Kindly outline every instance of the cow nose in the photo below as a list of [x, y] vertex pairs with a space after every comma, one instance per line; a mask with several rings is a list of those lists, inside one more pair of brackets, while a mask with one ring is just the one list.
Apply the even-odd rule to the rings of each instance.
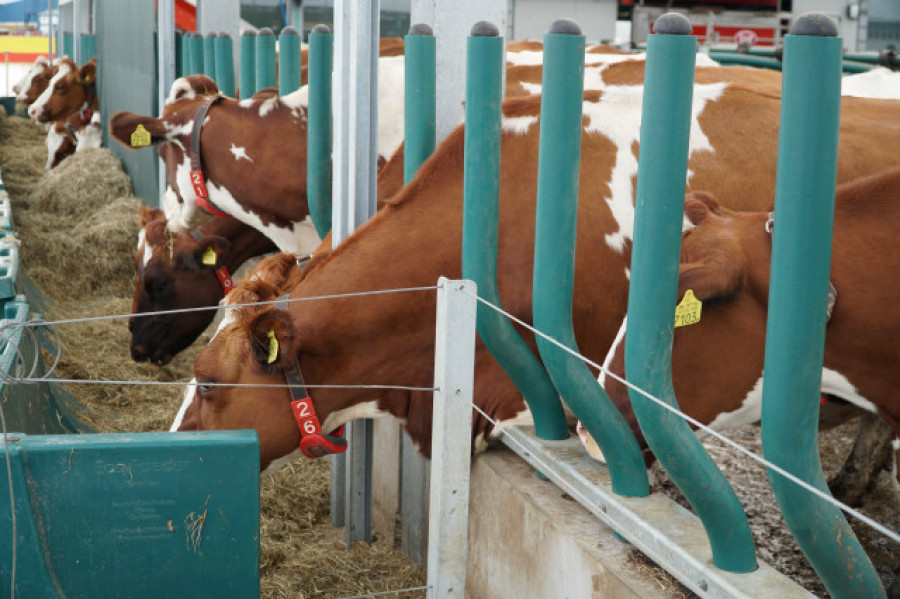
[[145, 349], [141, 344], [131, 345], [131, 355], [133, 360], [137, 362], [147, 361], [149, 357]]

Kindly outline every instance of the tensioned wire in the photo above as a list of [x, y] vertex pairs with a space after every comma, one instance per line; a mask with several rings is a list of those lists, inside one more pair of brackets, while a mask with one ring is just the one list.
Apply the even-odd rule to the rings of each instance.
[[[477, 300], [569, 353], [578, 359], [643, 395], [660, 406], [681, 417], [690, 423], [755, 461], [774, 471], [839, 508], [894, 541], [900, 544], [900, 535], [795, 476], [689, 416], [569, 348], [520, 319], [467, 290]], [[58, 336], [53, 326], [57, 325], [117, 318], [125, 318], [215, 309], [219, 306], [160, 311], [150, 313], [103, 316], [47, 321], [36, 320], [25, 323], [11, 323], [0, 327], [0, 331], [26, 327], [33, 335], [33, 327], [47, 326]], [[28, 378], [10, 377], [6, 375], [5, 381], [14, 382], [40, 382], [132, 385], [175, 385], [184, 386], [190, 383], [151, 381], [69, 380], [48, 377]], [[402, 292], [436, 290], [438, 286], [427, 286], [332, 295], [290, 299], [286, 301], [310, 301], [324, 299], [332, 299]], [[398, 389], [420, 391], [435, 391], [437, 388], [378, 385], [308, 385], [309, 388], [359, 388]], [[209, 386], [260, 387], [287, 388], [288, 384], [234, 384], [220, 383]], [[237, 308], [245, 306], [274, 305], [278, 300], [220, 306], [227, 308]], [[474, 409], [494, 425], [499, 425], [479, 408], [473, 405]], [[544, 470], [556, 472], [552, 465], [544, 463], [535, 455]], [[585, 499], [576, 489], [569, 487], [571, 492]], [[48, 374], [52, 371], [59, 359], [58, 353], [55, 361]], [[5, 420], [3, 435], [6, 449]], [[10, 480], [10, 492], [12, 498], [12, 488]], [[0, 373], [1, 380], [5, 373]], [[6, 340], [11, 341], [8, 334]]]
[[[801, 487], [827, 501], [895, 542], [900, 543], [900, 534], [888, 528], [851, 507], [837, 500], [829, 494], [822, 491], [737, 443], [697, 420], [633, 384], [561, 343], [499, 307], [465, 289], [464, 291], [478, 301], [503, 315], [537, 335], [562, 349], [591, 367], [641, 394], [661, 407], [678, 416], [722, 442], [757, 462], [783, 476]], [[496, 423], [476, 407], [474, 408], [497, 427]]]

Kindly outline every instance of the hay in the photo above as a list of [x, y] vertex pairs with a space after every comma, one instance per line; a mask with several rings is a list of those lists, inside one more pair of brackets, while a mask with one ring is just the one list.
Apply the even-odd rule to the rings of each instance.
[[[51, 172], [45, 172], [44, 131], [25, 119], [0, 117], [0, 169], [12, 202], [15, 227], [21, 241], [22, 262], [28, 275], [47, 296], [45, 320], [126, 314], [130, 311], [134, 277], [133, 259], [138, 225], [138, 200], [131, 196], [131, 186], [117, 159], [105, 148], [72, 155]], [[357, 543], [349, 550], [343, 542], [344, 531], [330, 525], [329, 462], [300, 458], [274, 475], [261, 480], [261, 598], [343, 597], [424, 585], [424, 570], [414, 566], [386, 540], [378, 540], [371, 546]], [[66, 380], [84, 379], [183, 383], [191, 378], [195, 356], [209, 342], [214, 326], [164, 368], [131, 361], [129, 354], [130, 337], [125, 318], [57, 325], [62, 342], [62, 357], [55, 374]], [[66, 389], [80, 401], [75, 413], [86, 425], [99, 432], [167, 431], [182, 399], [183, 384], [168, 386], [69, 383]], [[393, 594], [397, 597], [423, 597], [423, 592]]]

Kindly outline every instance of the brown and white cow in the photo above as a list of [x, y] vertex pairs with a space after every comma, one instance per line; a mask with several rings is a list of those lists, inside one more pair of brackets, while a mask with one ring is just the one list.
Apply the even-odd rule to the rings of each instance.
[[62, 159], [76, 151], [102, 146], [102, 134], [99, 110], [99, 102], [96, 90], [96, 60], [93, 59], [79, 68], [70, 59], [62, 58], [52, 68], [52, 75], [46, 87], [28, 109], [29, 116], [37, 122], [49, 124], [46, 141], [48, 156], [46, 165], [48, 169], [55, 167]]
[[[300, 438], [285, 389], [229, 387], [230, 383], [283, 384], [286, 368], [296, 357], [308, 385], [396, 385], [425, 388], [432, 385], [435, 299], [432, 292], [419, 291], [332, 300], [293, 302], [286, 311], [273, 308], [241, 310], [200, 355], [194, 365], [198, 392], [182, 423], [182, 429], [256, 428], [260, 433], [262, 468], [295, 449]], [[601, 361], [611, 344], [626, 307], [642, 92], [641, 86], [614, 86], [584, 94], [578, 235], [575, 263], [574, 325], [579, 348], [588, 358]], [[460, 127], [450, 135], [409, 184], [375, 216], [309, 272], [291, 294], [292, 300], [344, 293], [434, 285], [439, 276], [460, 278], [464, 132]], [[769, 149], [776, 146], [780, 97], [768, 91], [721, 83], [694, 86], [688, 189], [711, 189], [739, 209], [768, 206], [773, 198], [776, 157]], [[505, 310], [530, 323], [540, 97], [508, 99], [503, 105], [498, 284]], [[900, 124], [893, 102], [847, 98], [843, 100], [839, 178], [843, 181], [890, 166]], [[426, 393], [311, 387], [311, 396], [325, 432], [352, 418], [388, 413], [405, 420], [410, 435], [426, 455], [430, 445], [431, 403]], [[518, 392], [480, 342], [476, 350], [474, 402], [500, 424], [530, 418]], [[473, 414], [473, 448], [483, 448], [494, 425]], [[270, 364], [271, 334], [279, 342]]]
[[[199, 154], [211, 205], [255, 228], [271, 239], [283, 251], [303, 254], [312, 252], [320, 241], [310, 221], [306, 193], [307, 86], [286, 96], [255, 97], [240, 101], [222, 96], [209, 108], [201, 128]], [[127, 147], [134, 148], [132, 134], [140, 127], [149, 134], [149, 141], [156, 147], [166, 166], [167, 186], [162, 201], [170, 230], [178, 232], [194, 228], [214, 217], [197, 207], [195, 189], [191, 179], [191, 145], [195, 116], [208, 98], [193, 93], [192, 85], [179, 78], [174, 84], [161, 118], [149, 117], [126, 112], [115, 113], [110, 120], [111, 135]], [[378, 155], [385, 162], [399, 146], [403, 138], [402, 95], [396, 93], [403, 88], [403, 56], [379, 58], [379, 106]]]
[[195, 234], [186, 233], [176, 234], [167, 231], [164, 214], [161, 210], [144, 207], [141, 213], [141, 226], [135, 262], [136, 282], [132, 305], [133, 317], [129, 319], [129, 329], [132, 335], [130, 348], [132, 359], [164, 365], [175, 355], [190, 345], [212, 321], [215, 315], [214, 309], [158, 314], [158, 311], [195, 309], [215, 306], [233, 286], [233, 273], [248, 259], [277, 249], [269, 239], [235, 219], [216, 219], [201, 226]]
[[[685, 233], [682, 244], [678, 298], [689, 289], [704, 303], [699, 323], [674, 329], [672, 364], [673, 387], [682, 411], [717, 431], [759, 421], [761, 413], [762, 383], [772, 238], [767, 225], [769, 212], [734, 212], [723, 207], [709, 194], [688, 195], [685, 212], [696, 226]], [[837, 190], [832, 250], [831, 281], [838, 294], [826, 330], [822, 393], [837, 397], [883, 419], [893, 429], [894, 447], [900, 456], [900, 375], [895, 366], [900, 359], [900, 341], [895, 333], [900, 325], [900, 313], [896, 308], [896, 298], [900, 292], [900, 277], [894, 275], [900, 242], [895, 232], [900, 224], [900, 167], [840, 185]], [[639, 435], [625, 386], [612, 377], [601, 377], [603, 386]], [[610, 371], [620, 377], [624, 371], [624, 345], [620, 336], [607, 359]], [[869, 450], [882, 455], [881, 460], [863, 459], [873, 464], [877, 475], [889, 438]], [[851, 493], [851, 502], [858, 503], [869, 477]], [[877, 420], [870, 419], [867, 433], [879, 431]]]
[[12, 88], [16, 96], [16, 102], [23, 105], [28, 106], [35, 102], [38, 98], [48, 86], [50, 80], [56, 71], [55, 65], [52, 65], [50, 60], [45, 56], [39, 56], [24, 75]]

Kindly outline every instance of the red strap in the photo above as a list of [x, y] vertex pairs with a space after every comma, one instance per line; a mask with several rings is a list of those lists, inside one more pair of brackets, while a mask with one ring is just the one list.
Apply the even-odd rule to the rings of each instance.
[[223, 266], [215, 270], [217, 276], [223, 289], [224, 294], [227, 295], [234, 287], [233, 280], [226, 266]]

